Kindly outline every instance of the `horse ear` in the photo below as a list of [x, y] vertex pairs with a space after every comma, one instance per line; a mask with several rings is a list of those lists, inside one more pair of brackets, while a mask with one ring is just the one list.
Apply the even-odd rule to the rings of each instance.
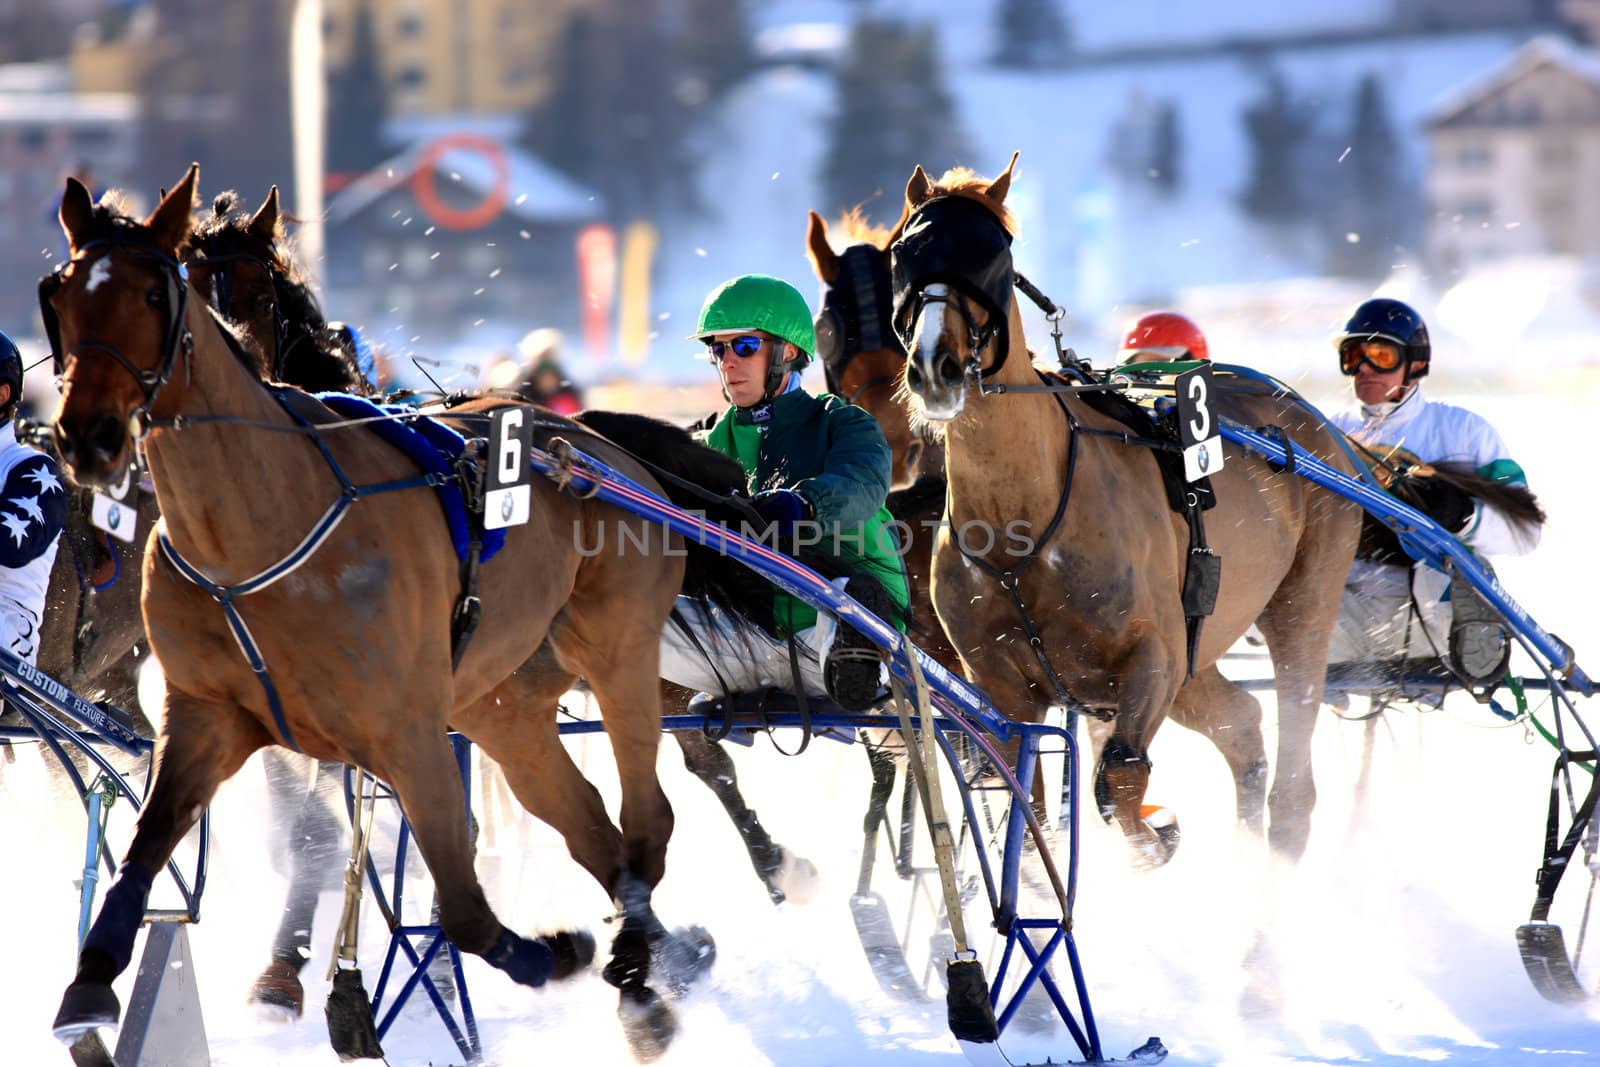
[[1003, 202], [1009, 190], [1014, 168], [1020, 155], [1020, 151], [1014, 151], [1010, 161], [1004, 171], [985, 190], [987, 197], [991, 199], [998, 204]]
[[175, 251], [189, 234], [198, 178], [199, 163], [192, 163], [184, 178], [168, 193], [164, 196], [143, 224], [152, 231], [153, 244], [164, 250]]
[[908, 182], [905, 193], [906, 209], [913, 209], [919, 206], [929, 198], [931, 190], [931, 182], [919, 163]]
[[58, 213], [60, 224], [71, 246], [75, 249], [79, 243], [78, 235], [86, 230], [92, 220], [93, 206], [91, 196], [86, 186], [75, 177], [68, 176]]
[[824, 284], [832, 285], [838, 276], [838, 260], [828, 241], [826, 223], [814, 210], [809, 212], [809, 222], [807, 238], [807, 252], [815, 273]]
[[270, 188], [266, 200], [250, 220], [247, 227], [247, 233], [269, 243], [276, 239], [280, 219], [279, 208], [279, 189], [274, 183]]

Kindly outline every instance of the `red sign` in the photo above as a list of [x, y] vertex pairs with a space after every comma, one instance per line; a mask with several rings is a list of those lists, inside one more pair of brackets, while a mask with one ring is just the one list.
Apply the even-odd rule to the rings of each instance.
[[617, 276], [617, 239], [613, 228], [603, 224], [592, 224], [581, 229], [576, 240], [576, 248], [584, 342], [592, 357], [603, 361], [610, 351], [610, 327]]

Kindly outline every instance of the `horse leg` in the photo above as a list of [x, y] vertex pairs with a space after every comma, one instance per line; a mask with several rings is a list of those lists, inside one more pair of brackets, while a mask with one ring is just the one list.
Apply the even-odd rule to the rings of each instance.
[[813, 897], [818, 881], [818, 871], [812, 861], [796, 855], [772, 840], [754, 811], [748, 807], [739, 789], [734, 762], [725, 748], [698, 730], [671, 731], [682, 752], [686, 768], [713, 792], [725, 809], [743, 841], [754, 869], [765, 885], [774, 905], [792, 898], [796, 904], [807, 904]]
[[284, 813], [293, 812], [293, 822], [289, 827], [275, 826], [274, 831], [283, 834], [287, 842], [291, 872], [287, 897], [271, 951], [271, 961], [253, 982], [249, 996], [250, 1002], [301, 1016], [305, 994], [298, 975], [311, 955], [310, 942], [319, 895], [346, 848], [343, 829], [329, 809], [324, 796], [334, 780], [342, 779], [343, 765], [332, 761], [313, 761], [286, 751], [268, 750], [263, 757], [272, 809], [282, 818]]
[[434, 881], [439, 905], [439, 923], [444, 936], [460, 949], [480, 956], [520, 984], [537, 987], [563, 971], [570, 946], [553, 938], [524, 939], [503, 926], [490, 908], [473, 867], [463, 786], [453, 750], [442, 729], [436, 731], [420, 721], [409, 734], [398, 737], [387, 753], [410, 755], [410, 759], [386, 760], [370, 768], [394, 788]]
[[68, 1041], [95, 1027], [115, 1024], [121, 1010], [110, 984], [129, 964], [154, 879], [184, 836], [198, 821], [219, 785], [235, 773], [252, 752], [272, 741], [260, 724], [237, 705], [203, 700], [169, 690], [161, 735], [156, 746], [151, 791], [138, 817], [133, 841], [80, 952], [75, 978], [66, 990], [54, 1024], [56, 1035]]
[[1200, 671], [1181, 688], [1170, 712], [1170, 717], [1179, 724], [1210, 739], [1227, 762], [1236, 784], [1236, 812], [1239, 827], [1258, 837], [1264, 832], [1268, 768], [1261, 725], [1262, 712], [1258, 699], [1228, 679], [1213, 665]]
[[1161, 866], [1171, 858], [1174, 838], [1165, 839], [1145, 818], [1143, 804], [1152, 766], [1148, 753], [1149, 744], [1175, 698], [1177, 686], [1168, 681], [1180, 659], [1165, 655], [1155, 644], [1149, 643], [1135, 652], [1123, 672], [1125, 678], [1144, 680], [1142, 685], [1124, 686], [1112, 729], [1101, 752], [1094, 779], [1094, 796], [1103, 817], [1115, 819], [1132, 849], [1136, 866], [1151, 868]]
[[1274, 662], [1279, 724], [1276, 767], [1268, 800], [1270, 822], [1268, 839], [1272, 849], [1297, 862], [1307, 846], [1316, 793], [1312, 767], [1312, 737], [1321, 708], [1329, 648], [1345, 574], [1349, 569], [1350, 545], [1340, 554], [1319, 541], [1320, 553], [1299, 556], [1258, 622]]

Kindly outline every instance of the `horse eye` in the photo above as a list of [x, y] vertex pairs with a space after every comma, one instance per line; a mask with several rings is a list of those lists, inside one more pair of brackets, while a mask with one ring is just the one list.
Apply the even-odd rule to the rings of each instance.
[[153, 287], [147, 290], [145, 299], [147, 304], [152, 307], [161, 307], [164, 300], [164, 294], [161, 289]]
[[263, 313], [269, 313], [274, 310], [275, 304], [273, 298], [269, 296], [263, 296], [258, 299], [258, 309]]

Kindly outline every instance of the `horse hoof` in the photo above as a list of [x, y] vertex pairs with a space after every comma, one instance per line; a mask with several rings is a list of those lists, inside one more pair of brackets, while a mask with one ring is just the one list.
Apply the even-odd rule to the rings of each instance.
[[294, 965], [284, 961], [272, 961], [254, 981], [249, 994], [249, 1002], [267, 1010], [262, 1013], [264, 1017], [292, 1021], [303, 1014], [304, 989]]
[[660, 937], [651, 945], [651, 975], [674, 997], [684, 996], [693, 984], [709, 971], [716, 959], [716, 944], [708, 931], [698, 925], [675, 930]]
[[814, 900], [820, 887], [820, 875], [814, 863], [785, 849], [779, 867], [768, 877], [768, 885], [775, 904], [787, 900], [801, 906], [808, 904]]
[[116, 1029], [120, 1016], [120, 1004], [110, 985], [90, 982], [73, 982], [66, 990], [52, 1028], [53, 1035], [66, 1046], [72, 1046], [89, 1033], [99, 1028]]
[[602, 975], [607, 983], [620, 989], [643, 988], [649, 977], [651, 962], [651, 946], [645, 931], [639, 928], [625, 925], [614, 938], [611, 947], [611, 957], [603, 968]]
[[503, 928], [495, 947], [483, 955], [485, 960], [520, 984], [535, 987], [542, 986], [550, 979], [554, 963], [554, 951], [544, 939], [532, 940], [519, 936]]
[[648, 986], [632, 986], [621, 990], [618, 1012], [625, 1037], [636, 1060], [641, 1063], [654, 1062], [664, 1054], [677, 1031], [677, 1021], [673, 1010]]
[[564, 980], [589, 967], [593, 962], [596, 952], [596, 939], [586, 931], [561, 931], [545, 938], [554, 954], [554, 964], [551, 975], [552, 980]]
[[1155, 833], [1160, 848], [1164, 854], [1159, 862], [1163, 864], [1171, 860], [1177, 849], [1181, 840], [1181, 830], [1176, 815], [1169, 809], [1155, 805], [1144, 805], [1141, 809], [1141, 817], [1146, 826]]

